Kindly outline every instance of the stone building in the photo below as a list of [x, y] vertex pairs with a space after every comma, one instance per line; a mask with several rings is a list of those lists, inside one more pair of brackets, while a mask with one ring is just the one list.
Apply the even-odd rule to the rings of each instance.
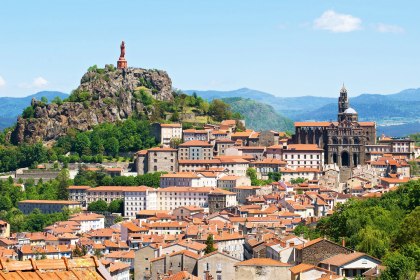
[[254, 258], [249, 260], [243, 261], [235, 264], [235, 279], [268, 279], [289, 280], [291, 275], [289, 269], [293, 266], [290, 264], [284, 263], [274, 260], [266, 258]]
[[218, 251], [213, 252], [202, 257], [198, 260], [198, 266], [197, 264], [198, 271], [197, 275], [203, 279], [207, 279], [205, 275], [209, 275], [213, 277], [213, 279], [233, 280], [237, 278], [235, 278], [235, 270], [233, 266], [240, 260], [233, 258], [233, 257]]
[[373, 122], [358, 122], [358, 114], [354, 109], [350, 107], [346, 88], [343, 86], [340, 92], [340, 96], [338, 100], [338, 115], [337, 122], [295, 122], [295, 134], [292, 141], [297, 144], [316, 144], [324, 150], [325, 164], [331, 164], [335, 163], [340, 167], [353, 167], [364, 163], [366, 159], [366, 145], [374, 145], [376, 142], [376, 124]]
[[169, 172], [173, 172], [177, 171], [178, 166], [177, 155], [177, 150], [172, 148], [164, 147], [157, 147], [148, 150], [147, 160], [148, 164], [148, 173], [160, 171]]
[[192, 140], [187, 142], [186, 142], [179, 145], [179, 147], [178, 156], [179, 160], [209, 160], [213, 158], [213, 145], [205, 141], [196, 140]]
[[345, 247], [323, 238], [318, 238], [297, 246], [295, 247], [296, 251], [296, 260], [297, 264], [304, 263], [315, 265], [318, 265], [319, 262], [325, 259], [338, 254], [349, 254], [353, 252], [352, 250]]

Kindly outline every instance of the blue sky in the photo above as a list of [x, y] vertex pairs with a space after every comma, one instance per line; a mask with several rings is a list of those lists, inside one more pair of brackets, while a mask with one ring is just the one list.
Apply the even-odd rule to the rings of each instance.
[[282, 96], [299, 96], [304, 95], [337, 96], [343, 81], [353, 96], [362, 93], [393, 93], [408, 88], [420, 87], [419, 71], [420, 61], [420, 1], [361, 0], [357, 1], [321, 1], [317, 0], [297, 1], [198, 0], [108, 1], [102, 0], [42, 1], [15, 1], [2, 2], [0, 12], [0, 96], [25, 96], [41, 90], [58, 90], [68, 92], [77, 87], [81, 77], [88, 67], [95, 64], [102, 66], [108, 63], [117, 64], [120, 40], [125, 40], [127, 48], [126, 57], [130, 66], [167, 70], [172, 79], [174, 87], [184, 89], [205, 89], [228, 90], [247, 87]]

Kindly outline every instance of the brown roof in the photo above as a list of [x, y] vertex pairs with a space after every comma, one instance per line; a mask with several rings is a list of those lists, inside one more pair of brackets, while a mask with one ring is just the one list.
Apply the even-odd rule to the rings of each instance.
[[[353, 252], [355, 253], [345, 254], [338, 254], [324, 260], [319, 263], [334, 265], [335, 266], [341, 266], [353, 261], [354, 261], [364, 256], [367, 256], [374, 259], [375, 258], [371, 257], [364, 253], [360, 252]], [[381, 262], [378, 259], [379, 263]]]
[[176, 128], [180, 128], [181, 126], [181, 124], [179, 123], [173, 123], [169, 124], [160, 124], [161, 127]]
[[81, 203], [76, 201], [57, 200], [56, 200], [23, 200], [18, 202], [19, 203], [39, 204], [55, 204], [72, 205], [78, 205]]
[[82, 190], [92, 188], [89, 186], [69, 186], [68, 189], [70, 190], [74, 189], [72, 190]]
[[64, 258], [60, 259], [45, 259], [37, 260], [33, 259], [24, 261], [17, 261], [11, 260], [5, 261], [1, 260], [0, 265], [1, 269], [0, 274], [0, 279], [20, 279], [24, 280], [37, 279], [81, 279], [88, 280], [109, 279], [110, 275], [104, 270], [99, 270], [101, 264], [99, 262], [94, 256], [89, 258], [78, 258], [68, 259]]
[[212, 145], [207, 142], [198, 140], [190, 140], [192, 141], [188, 141], [179, 145], [179, 147], [184, 147], [197, 146], [201, 146], [212, 147]]

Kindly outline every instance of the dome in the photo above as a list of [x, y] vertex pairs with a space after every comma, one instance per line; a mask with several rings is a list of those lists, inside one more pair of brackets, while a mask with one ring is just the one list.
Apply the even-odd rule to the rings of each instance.
[[346, 114], [357, 114], [357, 113], [354, 109], [350, 107], [350, 108], [347, 109], [343, 112]]

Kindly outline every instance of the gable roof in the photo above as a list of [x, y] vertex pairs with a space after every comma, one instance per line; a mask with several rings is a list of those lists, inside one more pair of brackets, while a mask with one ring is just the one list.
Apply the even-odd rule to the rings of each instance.
[[354, 261], [362, 257], [367, 257], [377, 261], [380, 265], [381, 261], [364, 253], [360, 252], [352, 252], [354, 253], [346, 254], [338, 254], [324, 260], [319, 263], [326, 264], [336, 266], [338, 267]]

